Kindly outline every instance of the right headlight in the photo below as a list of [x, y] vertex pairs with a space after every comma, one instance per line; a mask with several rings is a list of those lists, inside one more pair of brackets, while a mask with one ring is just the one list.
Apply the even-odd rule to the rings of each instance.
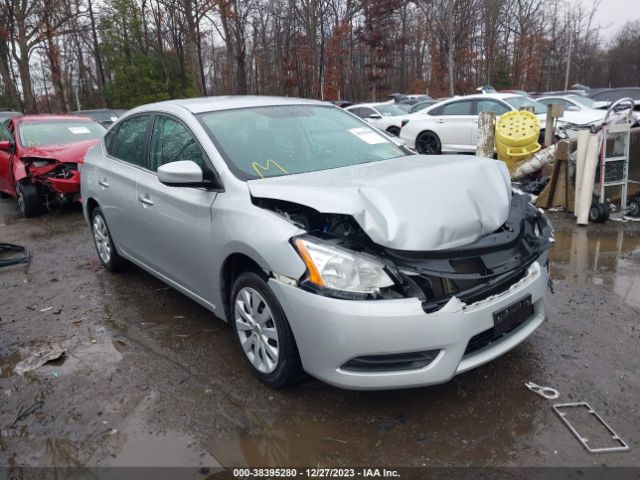
[[293, 240], [294, 245], [305, 264], [308, 271], [308, 281], [317, 286], [345, 292], [360, 293], [368, 294], [377, 292], [382, 288], [394, 285], [393, 281], [384, 270], [384, 265], [375, 258], [369, 255], [353, 251], [336, 246], [318, 239], [306, 237], [298, 237]]

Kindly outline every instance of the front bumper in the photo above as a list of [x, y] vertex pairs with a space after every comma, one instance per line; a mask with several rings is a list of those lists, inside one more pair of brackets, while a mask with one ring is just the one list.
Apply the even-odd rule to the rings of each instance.
[[[529, 267], [525, 276], [504, 292], [468, 306], [453, 297], [437, 312], [426, 315], [418, 298], [390, 300], [353, 301], [324, 297], [271, 279], [269, 283], [279, 300], [287, 316], [296, 341], [304, 369], [311, 375], [329, 384], [343, 388], [364, 390], [406, 388], [444, 383], [456, 375], [488, 362], [514, 348], [536, 330], [546, 318], [546, 296], [549, 273], [539, 260]], [[438, 356], [428, 365], [420, 369], [385, 372], [364, 372], [346, 371], [340, 367], [355, 357], [424, 351], [440, 350]], [[493, 314], [527, 295], [531, 295], [534, 311], [532, 315], [512, 331], [485, 347], [465, 355], [468, 342], [472, 337], [493, 327]]]

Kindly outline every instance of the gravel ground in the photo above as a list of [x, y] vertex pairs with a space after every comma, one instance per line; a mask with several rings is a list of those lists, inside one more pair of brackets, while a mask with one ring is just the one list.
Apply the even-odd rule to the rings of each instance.
[[[226, 466], [257, 465], [338, 466], [342, 465], [429, 466], [640, 466], [636, 448], [640, 441], [639, 395], [640, 347], [640, 225], [612, 223], [578, 228], [566, 214], [551, 214], [558, 238], [551, 255], [555, 294], [550, 295], [550, 318], [530, 339], [505, 356], [437, 387], [385, 392], [354, 392], [335, 389], [311, 378], [283, 392], [267, 389], [251, 375], [226, 323], [138, 268], [114, 276], [100, 266], [88, 228], [77, 209], [26, 220], [19, 217], [14, 200], [0, 200], [0, 241], [26, 244], [34, 254], [31, 264], [0, 270], [0, 466], [108, 466], [117, 465]], [[631, 452], [590, 455], [576, 440], [551, 409], [553, 403], [524, 389], [526, 380], [555, 387], [562, 393], [559, 401], [586, 401], [632, 446]], [[37, 350], [65, 348], [66, 357], [20, 376], [13, 371], [16, 365]]]

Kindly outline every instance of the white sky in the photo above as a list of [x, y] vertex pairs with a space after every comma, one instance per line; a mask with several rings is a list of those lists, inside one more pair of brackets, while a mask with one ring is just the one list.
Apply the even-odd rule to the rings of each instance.
[[[640, 0], [602, 0], [600, 7], [596, 15], [596, 22], [600, 24], [603, 28], [601, 32], [602, 36], [605, 40], [610, 40], [626, 22], [640, 19]], [[586, 6], [591, 4], [591, 0], [583, 0], [583, 4]]]

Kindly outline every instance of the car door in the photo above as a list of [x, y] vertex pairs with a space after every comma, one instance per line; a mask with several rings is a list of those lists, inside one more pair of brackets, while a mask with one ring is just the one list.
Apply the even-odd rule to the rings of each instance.
[[[13, 178], [11, 170], [12, 157], [15, 155], [10, 151], [0, 150], [0, 191], [10, 195], [15, 195], [15, 189], [13, 183]], [[11, 134], [4, 123], [0, 123], [0, 141], [10, 141], [15, 147], [15, 142]]]
[[494, 99], [488, 98], [486, 99], [480, 99], [476, 101], [475, 112], [472, 131], [472, 145], [474, 152], [477, 144], [478, 128], [478, 117], [481, 112], [491, 112], [495, 113], [497, 117], [512, 110], [512, 108]]
[[136, 193], [136, 182], [142, 168], [146, 166], [146, 150], [151, 114], [140, 114], [127, 119], [114, 129], [110, 130], [105, 137], [105, 145], [107, 156], [101, 161], [95, 163], [95, 179], [99, 202], [117, 248], [124, 254], [140, 260], [140, 251], [147, 239], [136, 237], [136, 225], [138, 221], [136, 217], [137, 198]]
[[218, 192], [196, 187], [180, 186], [170, 187], [159, 182], [156, 172], [159, 166], [175, 161], [186, 160], [194, 161], [201, 167], [206, 178], [214, 178], [213, 168], [192, 131], [181, 120], [167, 114], [155, 114], [153, 122], [149, 152], [149, 166], [137, 176], [137, 211], [139, 235], [145, 239], [141, 259], [145, 264], [164, 276], [204, 299], [212, 281], [212, 272], [206, 267], [210, 263], [202, 260], [211, 255], [211, 239], [214, 232], [211, 208]]
[[461, 100], [451, 102], [443, 105], [434, 112], [432, 112], [435, 133], [439, 136], [442, 147], [442, 151], [457, 152], [475, 152], [475, 142], [473, 142], [473, 122], [476, 117], [473, 114], [473, 100]]

